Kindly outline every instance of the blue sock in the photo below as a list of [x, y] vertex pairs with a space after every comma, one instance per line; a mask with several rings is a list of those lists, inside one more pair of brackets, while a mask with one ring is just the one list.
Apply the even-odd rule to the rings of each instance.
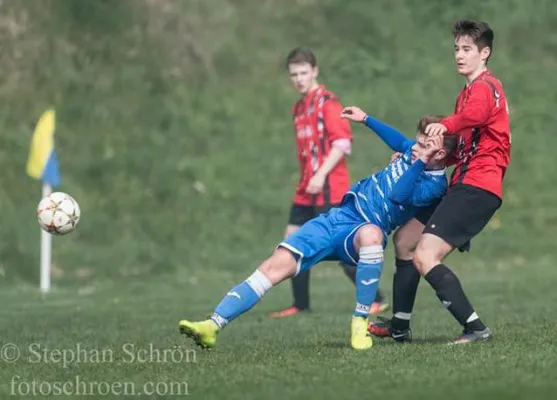
[[261, 271], [256, 270], [248, 279], [232, 288], [221, 301], [217, 306], [212, 314], [211, 319], [222, 329], [230, 322], [256, 305], [267, 291], [271, 289], [272, 285], [266, 276]]
[[374, 245], [360, 248], [359, 255], [359, 260], [356, 273], [356, 300], [357, 304], [353, 315], [359, 317], [369, 317], [370, 308], [376, 296], [382, 271], [383, 261], [383, 247], [380, 245]]

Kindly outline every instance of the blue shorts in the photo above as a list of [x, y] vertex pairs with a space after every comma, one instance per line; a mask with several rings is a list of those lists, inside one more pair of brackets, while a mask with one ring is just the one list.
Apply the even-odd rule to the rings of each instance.
[[[359, 228], [368, 223], [359, 213], [355, 207], [353, 198], [350, 196], [341, 206], [333, 208], [325, 214], [321, 214], [304, 224], [301, 228], [281, 242], [278, 246], [288, 249], [297, 257], [298, 263], [296, 275], [322, 261], [340, 261], [346, 264], [356, 266], [360, 257], [354, 247], [354, 237]], [[385, 246], [386, 238], [383, 240]]]

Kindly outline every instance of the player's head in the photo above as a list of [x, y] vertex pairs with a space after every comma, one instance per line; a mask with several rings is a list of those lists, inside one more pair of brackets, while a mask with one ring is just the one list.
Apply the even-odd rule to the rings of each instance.
[[319, 73], [316, 57], [310, 49], [302, 47], [297, 47], [289, 53], [286, 59], [286, 66], [289, 74], [289, 78], [292, 84], [298, 93], [304, 95], [317, 86], [317, 77]]
[[[425, 148], [426, 144], [427, 136], [425, 133], [425, 128], [430, 124], [439, 122], [446, 117], [442, 115], [424, 115], [419, 119], [417, 126], [417, 134], [416, 138], [417, 142], [412, 148], [412, 161], [416, 160], [419, 154], [419, 150]], [[457, 135], [445, 135], [443, 141], [443, 149], [439, 150], [428, 162], [427, 167], [431, 168], [444, 166], [448, 156], [457, 149], [458, 137]]]
[[455, 42], [455, 59], [458, 73], [466, 77], [472, 75], [479, 70], [485, 68], [492, 53], [493, 48], [494, 32], [487, 23], [470, 20], [459, 20], [454, 23], [452, 31]]

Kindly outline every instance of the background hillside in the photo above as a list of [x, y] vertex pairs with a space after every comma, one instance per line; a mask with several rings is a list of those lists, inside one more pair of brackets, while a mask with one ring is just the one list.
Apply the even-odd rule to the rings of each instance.
[[[71, 237], [54, 238], [55, 285], [76, 279], [98, 279], [190, 271], [204, 268], [249, 271], [255, 260], [265, 257], [282, 233], [297, 172], [288, 110], [297, 97], [290, 89], [282, 66], [285, 53], [301, 43], [315, 48], [322, 71], [322, 80], [348, 104], [355, 104], [413, 135], [415, 122], [422, 113], [449, 113], [463, 81], [454, 73], [450, 25], [457, 17], [480, 17], [494, 25], [496, 37], [492, 67], [505, 84], [512, 110], [513, 160], [506, 183], [506, 200], [497, 225], [475, 244], [474, 258], [496, 255], [502, 260], [528, 259], [530, 264], [551, 250], [549, 238], [557, 232], [557, 194], [549, 181], [557, 169], [554, 159], [556, 117], [554, 112], [557, 58], [557, 10], [550, 0], [537, 0], [528, 5], [519, 1], [402, 1], [276, 0], [254, 1], [220, 0], [116, 0], [94, 1], [62, 0], [23, 1], [9, 0], [0, 2], [0, 86], [2, 145], [0, 149], [0, 167], [3, 172], [0, 200], [2, 211], [0, 258], [4, 281], [36, 282], [38, 275], [38, 230], [33, 211], [40, 194], [39, 185], [27, 178], [24, 170], [32, 129], [41, 112], [53, 104], [58, 112], [57, 146], [63, 175], [62, 190], [71, 193], [81, 203], [83, 214], [79, 228]], [[385, 163], [390, 152], [370, 133], [357, 126], [355, 152], [350, 161], [354, 180]]]

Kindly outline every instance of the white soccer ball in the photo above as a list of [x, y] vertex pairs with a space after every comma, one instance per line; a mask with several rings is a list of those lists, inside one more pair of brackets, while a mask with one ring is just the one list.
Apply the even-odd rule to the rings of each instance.
[[43, 230], [55, 235], [65, 235], [73, 231], [79, 222], [81, 212], [78, 203], [68, 194], [61, 192], [54, 192], [49, 195], [45, 196], [39, 203], [36, 211], [39, 224]]

